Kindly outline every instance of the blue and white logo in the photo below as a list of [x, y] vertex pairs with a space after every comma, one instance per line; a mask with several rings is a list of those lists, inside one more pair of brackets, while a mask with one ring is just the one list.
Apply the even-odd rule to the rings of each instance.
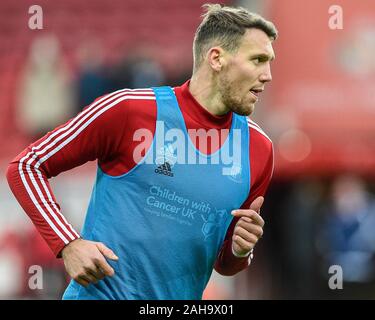
[[242, 166], [240, 165], [234, 164], [230, 169], [229, 173], [227, 176], [229, 179], [237, 183], [242, 183]]
[[173, 145], [169, 143], [169, 144], [162, 147], [157, 150], [156, 154], [156, 158], [155, 160], [156, 164], [161, 165], [167, 162], [169, 163], [171, 167], [173, 167], [177, 161], [176, 151], [173, 146]]

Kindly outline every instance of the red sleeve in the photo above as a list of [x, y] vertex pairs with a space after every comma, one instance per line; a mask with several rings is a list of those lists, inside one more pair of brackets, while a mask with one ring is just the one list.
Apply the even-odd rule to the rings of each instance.
[[[259, 196], [264, 196], [271, 180], [273, 173], [274, 163], [273, 148], [271, 140], [261, 132], [253, 129], [251, 132], [250, 155], [255, 155], [250, 159], [251, 169], [251, 189], [248, 197], [241, 207], [241, 209], [248, 209], [253, 200], [254, 200]], [[234, 228], [239, 218], [234, 218], [228, 229], [225, 239], [215, 264], [215, 269], [219, 274], [230, 276], [242, 271], [250, 265], [250, 261], [249, 257], [237, 258], [232, 251], [232, 237]]]
[[62, 249], [70, 242], [80, 237], [62, 214], [49, 183], [48, 179], [62, 172], [81, 165], [89, 161], [98, 159], [99, 163], [115, 156], [121, 141], [125, 118], [124, 108], [120, 107], [124, 103], [118, 95], [111, 94], [100, 98], [86, 108], [74, 118], [50, 132], [40, 139], [30, 145], [9, 164], [6, 175], [10, 187], [16, 198], [35, 226], [55, 255], [59, 256]]

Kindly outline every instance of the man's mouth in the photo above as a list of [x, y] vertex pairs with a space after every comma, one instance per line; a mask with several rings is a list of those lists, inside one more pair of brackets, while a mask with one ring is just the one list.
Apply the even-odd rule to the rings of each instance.
[[258, 96], [260, 92], [261, 92], [265, 89], [261, 88], [254, 88], [250, 89], [250, 92], [254, 94], [256, 96]]
[[263, 91], [265, 89], [261, 88], [253, 88], [249, 90], [251, 91], [250, 92], [254, 95], [257, 100], [259, 96], [259, 93]]

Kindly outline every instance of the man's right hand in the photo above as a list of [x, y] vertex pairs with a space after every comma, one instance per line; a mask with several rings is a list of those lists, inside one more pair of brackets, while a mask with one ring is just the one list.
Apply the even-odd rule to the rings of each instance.
[[106, 276], [114, 276], [114, 269], [107, 263], [106, 258], [117, 261], [118, 258], [113, 251], [106, 247], [103, 243], [90, 241], [81, 239], [78, 239], [68, 244], [62, 251], [62, 255], [67, 273], [78, 283], [86, 287], [91, 283], [96, 283], [101, 280]]

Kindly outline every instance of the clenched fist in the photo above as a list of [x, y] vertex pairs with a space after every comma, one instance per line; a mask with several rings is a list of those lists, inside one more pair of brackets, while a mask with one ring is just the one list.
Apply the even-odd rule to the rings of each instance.
[[78, 283], [86, 287], [91, 283], [95, 283], [107, 276], [114, 276], [114, 269], [107, 263], [106, 258], [113, 260], [118, 260], [118, 257], [113, 252], [102, 243], [85, 240], [81, 239], [77, 239], [66, 246], [62, 251], [62, 255], [67, 273]]
[[235, 226], [233, 233], [232, 240], [232, 247], [235, 254], [239, 256], [244, 256], [248, 255], [260, 238], [262, 237], [263, 233], [264, 220], [262, 218], [259, 214], [264, 198], [260, 196], [254, 200], [251, 204], [249, 209], [239, 209], [231, 211], [234, 217], [239, 217], [239, 219]]

